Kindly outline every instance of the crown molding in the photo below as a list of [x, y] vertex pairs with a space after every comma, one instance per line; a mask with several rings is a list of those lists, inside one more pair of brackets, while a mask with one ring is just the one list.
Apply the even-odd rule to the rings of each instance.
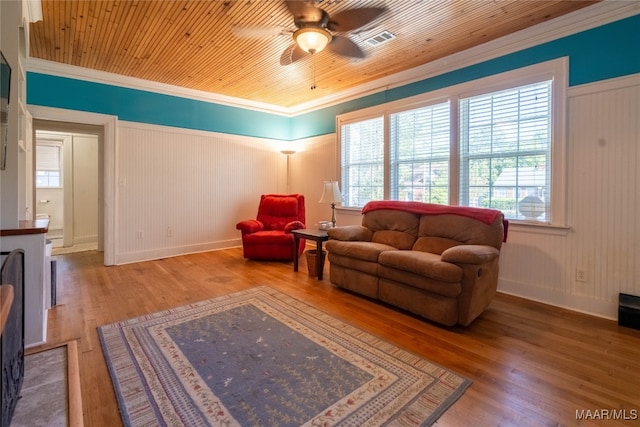
[[29, 57], [26, 62], [27, 71], [40, 73], [103, 84], [117, 86], [196, 100], [247, 109], [289, 116], [290, 112], [288, 108], [270, 104], [238, 98], [161, 83], [116, 74], [97, 70]]
[[628, 1], [605, 0], [596, 4], [464, 51], [426, 64], [331, 95], [290, 108], [160, 83], [74, 66], [28, 57], [26, 63], [27, 71], [41, 73], [164, 94], [291, 117], [334, 105], [412, 83], [459, 69], [538, 45], [629, 17], [640, 13], [640, 0]]

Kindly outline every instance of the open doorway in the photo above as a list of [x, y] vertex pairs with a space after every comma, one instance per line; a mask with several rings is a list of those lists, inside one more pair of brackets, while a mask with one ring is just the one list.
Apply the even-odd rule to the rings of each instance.
[[91, 250], [101, 250], [102, 222], [101, 202], [102, 194], [100, 183], [101, 179], [101, 143], [102, 127], [96, 126], [34, 120], [35, 145], [34, 156], [34, 202], [36, 218], [47, 218], [49, 222], [49, 231], [46, 238], [52, 243], [52, 255]]

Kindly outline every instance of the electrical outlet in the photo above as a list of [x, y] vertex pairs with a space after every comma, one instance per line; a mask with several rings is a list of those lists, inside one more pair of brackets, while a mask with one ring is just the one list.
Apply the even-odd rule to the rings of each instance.
[[167, 229], [166, 233], [167, 237], [171, 237], [173, 236], [173, 232], [172, 227], [167, 227]]
[[587, 282], [587, 274], [585, 270], [581, 268], [576, 268], [575, 279], [579, 282]]
[[139, 230], [137, 233], [137, 238], [139, 239], [143, 239], [144, 237], [144, 232], [143, 230]]

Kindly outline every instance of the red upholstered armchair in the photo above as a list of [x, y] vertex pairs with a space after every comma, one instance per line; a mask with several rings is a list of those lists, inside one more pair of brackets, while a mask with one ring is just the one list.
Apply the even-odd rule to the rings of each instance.
[[[269, 260], [292, 260], [294, 256], [294, 237], [290, 230], [299, 229], [304, 229], [306, 220], [305, 211], [304, 196], [300, 194], [283, 195], [275, 194], [266, 194], [261, 196], [256, 220], [241, 221], [235, 227], [242, 232], [243, 253], [245, 258]], [[300, 239], [299, 250], [299, 256], [304, 249], [305, 244], [304, 239]]]

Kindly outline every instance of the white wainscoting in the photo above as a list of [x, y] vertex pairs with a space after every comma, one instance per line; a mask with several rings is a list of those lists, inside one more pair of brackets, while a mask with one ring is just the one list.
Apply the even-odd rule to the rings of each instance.
[[255, 218], [260, 194], [283, 191], [286, 187], [286, 173], [283, 155], [279, 151], [280, 142], [120, 121], [118, 127], [116, 177], [116, 263], [120, 264], [240, 245], [240, 233], [234, 226], [239, 220]]
[[[570, 91], [568, 118], [569, 122], [567, 179], [568, 224], [570, 228], [567, 233], [537, 233], [533, 231], [511, 230], [501, 258], [500, 290], [563, 307], [613, 319], [617, 318], [618, 292], [640, 295], [640, 119], [640, 75], [574, 88]], [[576, 269], [586, 272], [586, 281], [576, 281]]]

